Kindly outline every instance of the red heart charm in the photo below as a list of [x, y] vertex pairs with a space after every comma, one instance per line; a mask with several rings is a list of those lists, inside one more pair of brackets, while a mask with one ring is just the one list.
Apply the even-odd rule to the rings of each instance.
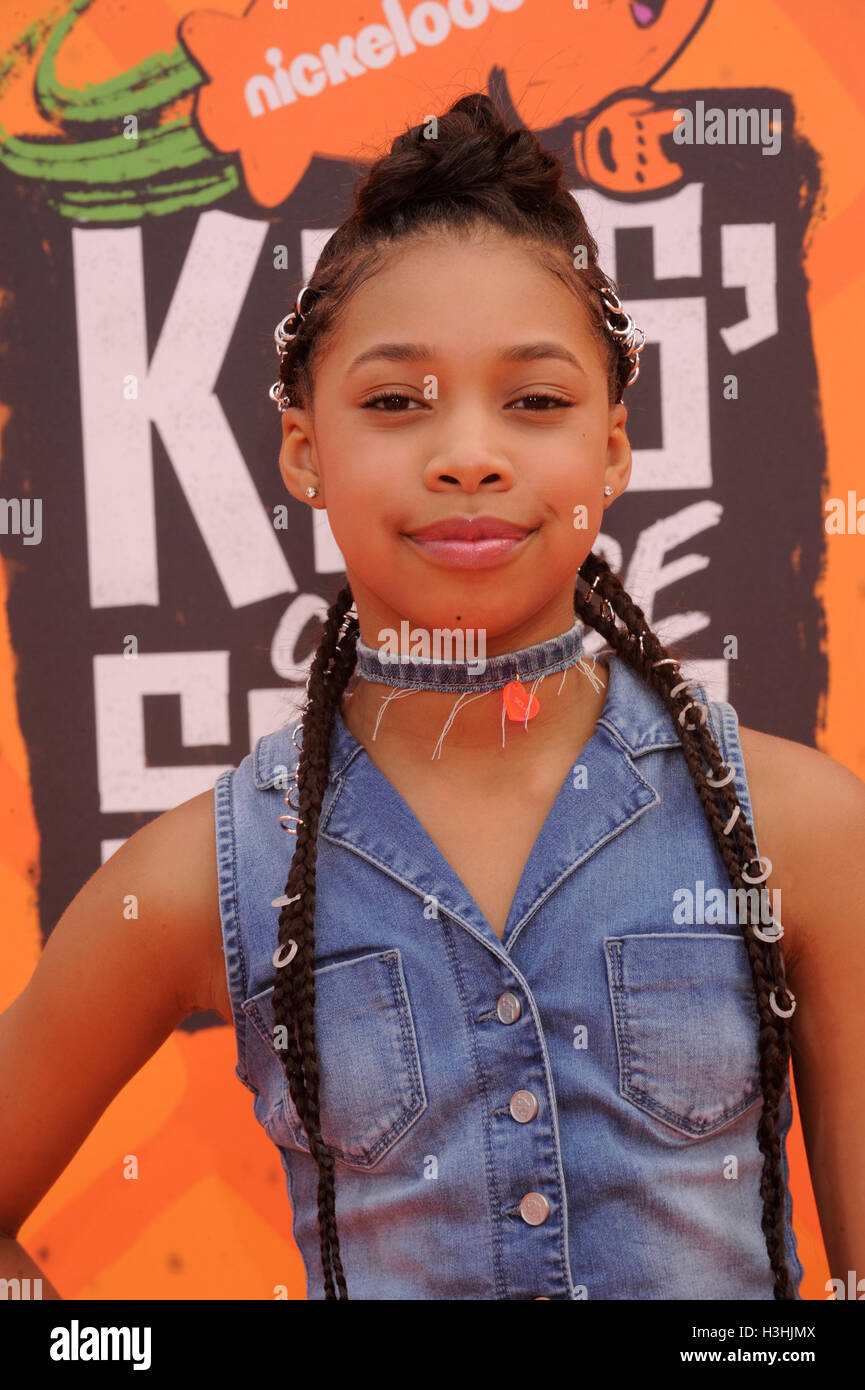
[[530, 705], [528, 692], [520, 681], [511, 681], [503, 688], [503, 699], [505, 710], [509, 719], [513, 721], [525, 721], [535, 716], [539, 711], [539, 702], [536, 696], [532, 695]]

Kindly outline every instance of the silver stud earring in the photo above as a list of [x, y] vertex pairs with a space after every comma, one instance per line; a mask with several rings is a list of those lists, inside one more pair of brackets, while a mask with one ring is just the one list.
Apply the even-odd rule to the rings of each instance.
[[614, 490], [612, 486], [606, 484], [604, 491], [606, 496], [612, 495]]
[[306, 490], [306, 495], [308, 498], [312, 498], [318, 495], [319, 489], [314, 486], [309, 486]]

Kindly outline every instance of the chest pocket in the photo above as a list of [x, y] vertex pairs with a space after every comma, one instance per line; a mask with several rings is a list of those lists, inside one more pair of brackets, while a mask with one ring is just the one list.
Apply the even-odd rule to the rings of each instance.
[[746, 946], [741, 936], [712, 933], [653, 933], [605, 939], [604, 944], [619, 1063], [619, 1093], [635, 1106], [690, 1137], [706, 1136], [723, 1128], [761, 1098], [758, 1053], [759, 1024]]
[[[353, 1167], [372, 1168], [411, 1128], [428, 1107], [415, 1031], [399, 950], [393, 949], [323, 965], [315, 969], [316, 1050], [319, 1062], [319, 1091], [322, 1135], [338, 1158]], [[243, 1010], [267, 1050], [263, 1063], [266, 1067], [256, 1107], [257, 1116], [275, 1143], [309, 1151], [309, 1142], [291, 1096], [280, 1053], [275, 1049], [273, 987], [244, 1002]]]

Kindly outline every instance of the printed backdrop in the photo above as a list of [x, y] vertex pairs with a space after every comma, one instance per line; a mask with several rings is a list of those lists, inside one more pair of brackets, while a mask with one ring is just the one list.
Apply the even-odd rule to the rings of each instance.
[[[634, 474], [598, 543], [665, 640], [682, 640], [715, 697], [733, 701], [744, 724], [820, 747], [865, 777], [865, 746], [858, 719], [857, 623], [865, 596], [856, 494], [852, 331], [863, 309], [865, 281], [857, 263], [865, 218], [865, 100], [856, 62], [865, 27], [855, 0], [614, 0], [371, 0], [326, 0], [311, 8], [277, 0], [219, 0], [200, 11], [179, 0], [79, 0], [63, 5], [17, 0], [0, 15], [0, 187], [3, 243], [0, 379], [5, 623], [0, 639], [3, 930], [0, 934], [0, 1008], [24, 988], [46, 936], [87, 877], [148, 819], [202, 791], [301, 705], [316, 623], [339, 585], [343, 561], [325, 519], [287, 496], [277, 473], [278, 417], [266, 391], [277, 370], [271, 330], [310, 275], [322, 245], [348, 210], [353, 179], [403, 127], [442, 111], [462, 91], [485, 90], [561, 155], [610, 273], [647, 337], [640, 380], [628, 394]], [[253, 1119], [251, 1099], [235, 1078], [233, 1032], [212, 1013], [190, 1017], [117, 1098], [20, 1235], [66, 1297], [273, 1298], [276, 1285], [301, 1298], [305, 1290], [277, 1153]], [[792, 1145], [793, 1186], [807, 1297], [825, 1297], [826, 1265], [798, 1127]], [[750, 143], [737, 142], [729, 109], [754, 110]], [[140, 1179], [124, 1181], [122, 1155], [138, 1155]]]

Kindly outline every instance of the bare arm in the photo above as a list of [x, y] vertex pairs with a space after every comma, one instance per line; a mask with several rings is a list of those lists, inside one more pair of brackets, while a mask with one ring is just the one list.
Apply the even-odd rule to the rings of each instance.
[[821, 752], [793, 742], [743, 730], [743, 748], [754, 795], [755, 830], [761, 851], [774, 861], [769, 884], [781, 888], [781, 919], [785, 928], [784, 951], [788, 980], [798, 1002], [792, 1022], [792, 1061], [801, 1121], [831, 1278], [846, 1280], [849, 1269], [865, 1279], [865, 1011], [865, 784], [845, 767]]
[[[212, 790], [158, 817], [135, 834], [88, 880], [59, 920], [25, 989], [0, 1016], [0, 1235], [12, 1238], [62, 1172], [112, 1100], [186, 1016], [215, 1002], [221, 951]], [[0, 1239], [0, 1278], [43, 1277], [16, 1240]], [[132, 894], [137, 902], [137, 916], [123, 916]]]

